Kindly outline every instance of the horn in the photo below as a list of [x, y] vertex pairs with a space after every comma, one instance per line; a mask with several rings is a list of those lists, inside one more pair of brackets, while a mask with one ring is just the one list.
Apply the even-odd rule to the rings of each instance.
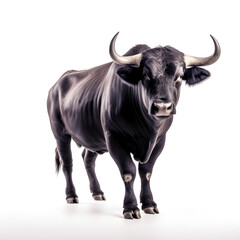
[[221, 49], [219, 44], [215, 37], [214, 37], [211, 35], [210, 35], [214, 43], [215, 49], [214, 53], [211, 56], [203, 58], [199, 57], [195, 57], [187, 55], [184, 55], [184, 59], [185, 61], [186, 67], [191, 66], [203, 66], [210, 65], [216, 62], [220, 56], [221, 52]]
[[126, 64], [130, 64], [140, 66], [140, 64], [142, 57], [142, 53], [130, 56], [121, 56], [116, 53], [115, 48], [115, 42], [117, 37], [119, 33], [119, 31], [113, 38], [111, 41], [110, 45], [109, 50], [110, 55], [114, 62], [116, 62], [118, 64], [122, 65]]

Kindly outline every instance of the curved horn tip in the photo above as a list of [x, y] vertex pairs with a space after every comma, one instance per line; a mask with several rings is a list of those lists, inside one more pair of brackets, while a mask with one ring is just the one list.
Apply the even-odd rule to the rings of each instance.
[[[213, 40], [217, 41], [215, 37], [214, 36], [210, 34], [210, 36]], [[118, 31], [118, 33], [119, 33], [119, 32]]]
[[112, 39], [110, 43], [109, 49], [109, 53], [114, 62], [121, 65], [127, 64], [131, 64], [135, 65], [140, 66], [141, 58], [142, 58], [142, 54], [140, 53], [135, 55], [129, 56], [121, 56], [116, 53], [115, 49], [115, 45], [116, 39], [119, 33], [118, 31]]
[[216, 58], [215, 62], [216, 61], [217, 61], [221, 54], [221, 48], [219, 43], [216, 38], [212, 35], [210, 34], [211, 37], [213, 41], [215, 46], [215, 50], [214, 54]]
[[210, 34], [211, 39], [212, 38], [215, 48], [214, 52], [211, 56], [203, 58], [204, 57], [196, 57], [188, 55], [184, 55], [184, 59], [185, 61], [186, 67], [191, 66], [205, 66], [210, 65], [216, 62], [220, 56], [221, 52], [220, 44], [219, 43], [215, 37]]
[[120, 32], [117, 32], [114, 36], [111, 41], [112, 44], [113, 40], [115, 42], [117, 37]]
[[119, 31], [115, 34], [114, 38], [121, 32]]
[[212, 35], [210, 33], [210, 36], [212, 39], [215, 45], [217, 45], [219, 51], [221, 51], [220, 45], [216, 38]]
[[116, 54], [114, 52], [116, 39], [119, 33], [119, 30], [114, 36], [111, 41], [110, 44], [109, 49], [109, 53], [111, 57], [114, 61], [117, 61]]
[[220, 46], [219, 42], [217, 40], [214, 36], [210, 34], [210, 36], [214, 42], [215, 43], [219, 44], [217, 45]]

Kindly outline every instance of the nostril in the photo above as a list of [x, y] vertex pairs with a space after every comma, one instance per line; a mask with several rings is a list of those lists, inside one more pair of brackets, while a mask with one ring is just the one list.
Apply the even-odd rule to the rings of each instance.
[[167, 108], [167, 110], [170, 110], [168, 111], [172, 110], [173, 106], [171, 103]]
[[155, 103], [154, 103], [151, 108], [151, 114], [154, 114], [159, 111], [159, 106]]

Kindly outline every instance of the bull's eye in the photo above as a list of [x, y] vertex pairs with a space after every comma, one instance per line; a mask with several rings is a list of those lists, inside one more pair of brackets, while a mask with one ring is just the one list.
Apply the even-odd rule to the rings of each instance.
[[184, 76], [180, 76], [176, 78], [175, 81], [175, 82], [180, 81], [182, 81], [182, 77]]
[[150, 81], [150, 77], [148, 75], [144, 75], [144, 80], [149, 81]]
[[175, 85], [177, 89], [180, 88], [180, 87], [182, 83], [182, 76], [179, 76], [175, 81]]

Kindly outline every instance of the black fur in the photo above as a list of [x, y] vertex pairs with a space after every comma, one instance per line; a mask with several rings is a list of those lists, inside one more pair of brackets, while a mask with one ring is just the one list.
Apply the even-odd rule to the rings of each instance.
[[150, 47], [144, 44], [140, 44], [136, 45], [137, 46], [131, 48], [129, 51], [124, 54], [124, 56], [129, 56], [144, 52], [145, 51], [151, 49]]
[[141, 73], [139, 69], [140, 68], [133, 67], [135, 66], [125, 65], [124, 67], [120, 67], [117, 71], [117, 73], [121, 79], [125, 81], [128, 84], [137, 84], [138, 82], [141, 78]]

